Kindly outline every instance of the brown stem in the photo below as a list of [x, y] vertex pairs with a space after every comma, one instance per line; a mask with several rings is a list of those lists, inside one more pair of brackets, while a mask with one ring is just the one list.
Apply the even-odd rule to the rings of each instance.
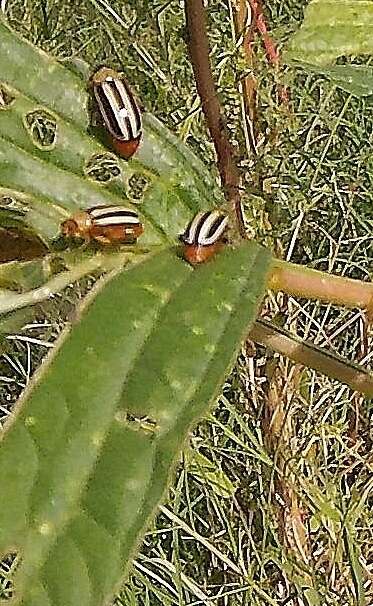
[[[246, 124], [246, 130], [249, 147], [253, 154], [257, 155], [257, 126], [257, 81], [254, 75], [255, 56], [252, 48], [255, 28], [255, 22], [250, 4], [247, 0], [240, 0], [237, 2], [233, 2], [234, 25], [236, 38], [240, 38], [242, 35], [242, 47], [245, 59], [246, 66], [250, 69], [251, 73], [249, 75], [245, 75], [241, 78], [242, 96], [244, 107], [244, 114], [243, 118]], [[237, 43], [236, 39], [233, 42]]]
[[255, 322], [250, 332], [249, 337], [256, 342], [270, 348], [296, 362], [320, 372], [343, 383], [347, 384], [350, 388], [369, 397], [373, 397], [373, 376], [367, 370], [360, 366], [347, 361], [336, 354], [328, 352], [312, 343], [302, 340], [298, 337], [281, 328], [272, 326], [271, 322], [261, 319]]
[[[276, 44], [268, 32], [263, 9], [263, 0], [246, 0], [251, 6], [253, 22], [257, 31], [258, 31], [262, 38], [268, 61], [278, 70], [280, 63], [280, 55]], [[277, 84], [278, 92], [280, 101], [286, 106], [288, 105], [289, 101], [288, 89], [284, 86]]]
[[268, 59], [274, 66], [278, 66], [279, 62], [279, 53], [277, 48], [271, 37], [268, 32], [264, 15], [263, 8], [261, 0], [250, 0], [250, 4], [252, 9], [256, 27], [259, 33], [261, 34]]
[[202, 107], [211, 137], [214, 144], [217, 156], [217, 165], [226, 199], [232, 206], [237, 218], [240, 235], [245, 238], [245, 230], [240, 197], [240, 177], [236, 162], [234, 150], [229, 140], [229, 135], [226, 125], [224, 114], [218, 99], [209, 58], [210, 54], [207, 32], [205, 13], [202, 0], [185, 0], [186, 23], [188, 32], [188, 46], [196, 82], [197, 89], [201, 99]]

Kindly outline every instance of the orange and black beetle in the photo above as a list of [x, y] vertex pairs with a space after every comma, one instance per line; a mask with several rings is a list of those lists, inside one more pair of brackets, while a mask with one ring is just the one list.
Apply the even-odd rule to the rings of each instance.
[[125, 79], [116, 71], [110, 68], [102, 67], [93, 75], [91, 79], [93, 90], [100, 112], [100, 114], [109, 133], [113, 149], [123, 158], [128, 159], [135, 153], [139, 145], [142, 135], [142, 122], [140, 109]]
[[120, 206], [97, 206], [86, 210], [78, 212], [61, 224], [61, 231], [64, 236], [71, 237], [81, 238], [87, 241], [94, 240], [106, 245], [116, 243], [134, 244], [139, 236], [143, 233], [143, 226], [136, 211]]
[[219, 250], [224, 245], [224, 236], [228, 223], [228, 217], [224, 214], [217, 210], [200, 212], [191, 220], [184, 233], [179, 237], [184, 245], [183, 255], [186, 260], [193, 265], [205, 262]]

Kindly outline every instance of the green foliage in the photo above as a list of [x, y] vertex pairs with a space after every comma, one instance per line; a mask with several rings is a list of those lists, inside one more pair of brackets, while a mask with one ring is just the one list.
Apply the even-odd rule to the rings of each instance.
[[305, 15], [303, 23], [291, 40], [288, 49], [287, 57], [311, 63], [324, 65], [342, 55], [350, 55], [369, 54], [373, 52], [373, 44], [371, 34], [371, 30], [373, 26], [373, 6], [370, 0], [311, 0], [305, 11]]
[[[71, 327], [24, 394], [17, 415], [2, 436], [0, 455], [0, 553], [16, 552], [22, 561], [14, 581], [17, 600], [24, 605], [101, 605], [111, 597], [130, 564], [149, 519], [165, 491], [173, 463], [177, 460], [190, 428], [207, 409], [233, 363], [241, 339], [247, 334], [264, 292], [269, 253], [254, 243], [226, 249], [209, 263], [195, 270], [179, 257], [176, 249], [169, 246], [194, 212], [220, 203], [221, 196], [203, 165], [154, 118], [146, 114], [144, 142], [132, 162], [123, 162], [91, 135], [89, 97], [82, 71], [71, 71], [16, 36], [2, 21], [0, 31], [2, 106], [0, 117], [0, 185], [7, 214], [3, 215], [4, 226], [14, 211], [19, 221], [42, 237], [52, 251], [50, 255], [21, 263], [14, 261], [0, 267], [0, 312], [7, 313], [4, 326], [18, 326], [30, 304], [47, 297], [82, 276], [115, 268], [115, 277], [101, 279]], [[138, 208], [145, 225], [144, 249], [136, 246], [113, 254], [91, 250], [58, 251], [59, 224], [75, 210], [98, 204], [119, 204], [123, 201]], [[232, 493], [234, 485], [210, 469], [207, 476], [219, 492]], [[134, 257], [138, 262], [127, 269], [122, 267]]]
[[236, 486], [222, 470], [217, 469], [216, 464], [196, 450], [190, 450], [185, 453], [187, 461], [187, 466], [189, 473], [197, 479], [203, 484], [207, 485], [218, 497], [230, 499], [235, 494]]
[[370, 67], [358, 65], [328, 65], [339, 57], [344, 56], [371, 54], [373, 50], [371, 31], [373, 26], [373, 2], [362, 0], [311, 0], [305, 11], [305, 16], [302, 25], [289, 42], [284, 57], [287, 62], [298, 65], [307, 71], [325, 75], [341, 88], [357, 96], [365, 96], [373, 93], [373, 71]]
[[306, 63], [298, 62], [292, 62], [296, 66], [311, 74], [318, 74], [326, 76], [334, 84], [347, 92], [359, 97], [369, 96], [373, 94], [373, 69], [364, 65], [334, 65], [324, 68]]
[[[144, 140], [134, 160], [127, 162], [119, 159], [99, 141], [105, 137], [101, 131], [93, 128], [87, 80], [81, 72], [73, 71], [37, 49], [12, 32], [4, 21], [0, 21], [0, 89], [3, 93], [0, 114], [0, 197], [13, 199], [12, 209], [24, 223], [32, 228], [50, 244], [58, 237], [60, 223], [75, 210], [101, 204], [137, 204], [146, 228], [141, 244], [164, 244], [177, 236], [195, 211], [221, 204], [222, 197], [214, 182], [199, 160], [168, 131], [157, 119], [146, 113], [144, 117]], [[97, 138], [89, 136], [93, 131]]]
[[176, 256], [174, 250], [161, 252], [150, 256], [142, 263], [102, 283], [100, 291], [82, 314], [81, 320], [65, 338], [26, 392], [16, 418], [5, 433], [0, 453], [0, 474], [2, 481], [0, 504], [0, 548], [3, 552], [16, 547], [23, 559], [15, 588], [24, 604], [102, 604], [113, 592], [128, 565], [149, 517], [165, 490], [171, 467], [183, 444], [190, 427], [206, 410], [233, 361], [240, 340], [246, 334], [263, 294], [263, 278], [270, 255], [253, 242], [224, 251], [213, 261], [195, 271]]
[[[197, 603], [262, 606], [287, 600], [325, 606], [356, 606], [348, 554], [341, 549], [342, 537], [331, 536], [328, 524], [313, 531], [308, 524], [315, 507], [301, 481], [306, 476], [312, 484], [322, 488], [329, 482], [336, 484], [340, 509], [353, 497], [357, 502], [366, 489], [369, 498], [356, 513], [349, 537], [361, 562], [367, 604], [373, 601], [368, 562], [372, 561], [372, 519], [370, 471], [371, 449], [370, 434], [372, 406], [353, 397], [350, 391], [319, 374], [303, 370], [300, 391], [295, 383], [293, 366], [259, 347], [253, 359], [244, 347], [216, 407], [195, 433], [201, 451], [238, 486], [232, 499], [218, 499], [212, 486], [195, 479], [181, 463], [176, 480], [171, 486], [167, 509], [179, 518], [164, 516], [165, 507], [147, 532], [130, 579], [115, 603], [119, 606], [159, 606]], [[372, 98], [350, 98], [323, 78], [298, 73], [291, 87], [291, 119], [275, 105], [272, 75], [260, 50], [256, 75], [260, 83], [261, 115], [272, 133], [253, 167], [240, 129], [237, 60], [227, 3], [217, 0], [208, 3], [214, 75], [233, 137], [238, 141], [242, 158], [249, 160], [242, 168], [247, 188], [242, 193], [251, 232], [270, 240], [267, 221], [262, 219], [263, 211], [271, 212], [272, 232], [296, 262], [368, 280], [371, 264], [372, 173], [367, 163], [371, 156]], [[212, 146], [206, 133], [185, 49], [182, 3], [126, 2], [124, 15], [120, 3], [71, 0], [67, 3], [6, 1], [6, 16], [29, 39], [58, 56], [81, 55], [92, 65], [103, 63], [126, 67], [131, 81], [147, 106], [194, 148], [204, 161], [213, 162]], [[286, 325], [346, 356], [356, 360], [364, 348], [360, 314], [298, 299], [295, 309], [291, 301]], [[45, 312], [19, 334], [24, 341], [12, 336], [10, 355], [1, 359], [0, 396], [4, 417], [29, 375], [29, 352], [32, 372], [45, 354], [45, 347], [25, 340], [35, 336], [52, 344], [55, 337], [57, 310], [66, 297], [55, 296], [48, 304], [48, 327], [43, 327]], [[292, 422], [292, 432], [277, 443], [277, 453], [294, 465], [294, 477], [288, 464], [278, 475], [263, 458], [271, 459], [263, 417], [267, 408], [268, 382], [276, 370], [293, 396], [284, 403]], [[307, 564], [293, 545], [291, 527], [283, 538], [276, 520], [286, 510], [275, 489], [279, 475], [298, 493], [311, 554]], [[265, 3], [268, 26], [279, 43], [298, 26], [306, 0], [273, 0]], [[267, 196], [249, 186], [263, 176], [274, 184]], [[10, 578], [9, 563], [0, 569], [0, 597], [2, 576]], [[82, 296], [80, 288], [68, 288], [68, 298]], [[129, 24], [127, 29], [109, 10], [117, 11]], [[309, 589], [310, 579], [317, 591]]]

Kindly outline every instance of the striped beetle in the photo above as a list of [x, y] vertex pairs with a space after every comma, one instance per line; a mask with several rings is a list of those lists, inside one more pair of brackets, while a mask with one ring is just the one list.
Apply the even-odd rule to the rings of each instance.
[[183, 255], [186, 260], [193, 265], [205, 262], [221, 248], [224, 242], [224, 233], [228, 224], [228, 217], [217, 210], [200, 212], [191, 220], [184, 233], [179, 237], [184, 245]]
[[120, 206], [96, 206], [83, 211], [78, 212], [61, 224], [61, 231], [64, 236], [69, 237], [81, 238], [88, 242], [91, 240], [96, 240], [102, 244], [107, 245], [115, 242], [129, 244], [134, 244], [144, 231], [143, 226], [136, 211]]
[[107, 67], [101, 67], [92, 77], [93, 90], [100, 112], [100, 114], [109, 133], [112, 147], [123, 158], [128, 159], [135, 153], [139, 145], [142, 134], [142, 128], [141, 111], [125, 79], [116, 71]]

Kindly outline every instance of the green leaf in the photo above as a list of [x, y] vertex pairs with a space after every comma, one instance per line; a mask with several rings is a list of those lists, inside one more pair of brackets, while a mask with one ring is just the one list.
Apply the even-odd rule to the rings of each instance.
[[14, 200], [14, 210], [22, 210], [22, 221], [50, 244], [59, 235], [60, 223], [75, 210], [101, 204], [136, 204], [146, 228], [141, 240], [141, 245], [166, 244], [182, 232], [191, 216], [198, 210], [210, 208], [222, 204], [223, 198], [214, 179], [200, 160], [156, 119], [148, 113], [144, 113], [144, 135], [142, 144], [132, 160], [127, 162], [118, 158], [108, 149], [102, 132], [92, 128], [92, 100], [82, 71], [71, 70], [18, 36], [0, 18], [0, 101], [0, 163], [0, 207], [2, 197]]
[[361, 65], [341, 65], [329, 66], [324, 68], [300, 62], [292, 62], [292, 65], [300, 68], [309, 73], [313, 73], [323, 75], [330, 79], [335, 85], [349, 93], [359, 97], [367, 96], [373, 94], [373, 68]]
[[311, 0], [306, 9], [303, 23], [300, 28], [290, 40], [284, 55], [284, 61], [295, 60], [318, 65], [325, 65], [333, 61], [338, 57], [344, 55], [352, 55], [371, 54], [373, 50], [373, 40], [372, 36], [373, 24], [373, 2], [369, 0]]
[[332, 484], [326, 494], [317, 486], [302, 478], [301, 482], [304, 490], [308, 498], [313, 505], [319, 517], [324, 517], [332, 526], [340, 524], [341, 520], [341, 514], [335, 503], [335, 496], [332, 491], [333, 487]]
[[236, 484], [231, 481], [223, 470], [219, 468], [217, 464], [213, 462], [203, 455], [195, 450], [189, 449], [185, 454], [189, 473], [192, 475], [202, 483], [207, 485], [218, 497], [225, 498], [232, 498], [236, 490]]
[[321, 601], [321, 597], [318, 591], [315, 589], [311, 587], [304, 587], [303, 589], [302, 587], [304, 597], [306, 598], [307, 602], [307, 606], [321, 606], [322, 602]]
[[[145, 225], [145, 231], [131, 257], [142, 255], [148, 246], [166, 246], [182, 232], [193, 214], [200, 210], [220, 205], [223, 199], [214, 179], [198, 158], [156, 119], [148, 113], [144, 113], [144, 137], [138, 153], [129, 163], [117, 157], [103, 142], [103, 133], [91, 128], [91, 94], [86, 87], [91, 68], [81, 61], [72, 68], [67, 62], [60, 63], [20, 37], [0, 18], [0, 219], [2, 260], [31, 258], [30, 242], [34, 242], [35, 255], [45, 255], [44, 245], [50, 246], [52, 254], [32, 262], [0, 264], [0, 289], [7, 289], [0, 293], [0, 313], [5, 313], [43, 300], [87, 273], [105, 271], [123, 265], [124, 252], [112, 251], [104, 257], [92, 248], [61, 252], [60, 223], [78, 209], [100, 204], [135, 204]], [[23, 229], [29, 240], [20, 252], [19, 239], [11, 235]], [[0, 329], [4, 334], [10, 322], [4, 322]]]
[[364, 577], [362, 567], [359, 560], [360, 553], [360, 549], [355, 539], [355, 529], [346, 525], [343, 530], [343, 535], [345, 548], [351, 569], [353, 583], [355, 588], [356, 600], [355, 602], [357, 606], [364, 606], [367, 604], [365, 596], [364, 581]]
[[235, 249], [227, 247], [210, 262], [194, 270], [176, 255], [173, 249], [150, 255], [140, 264], [99, 283], [96, 295], [82, 311], [80, 322], [68, 332], [26, 391], [16, 415], [3, 436], [0, 451], [0, 553], [16, 547], [23, 562], [15, 579], [15, 589], [22, 605], [94, 606], [105, 603], [111, 597], [128, 566], [151, 515], [165, 491], [172, 467], [192, 425], [205, 413], [232, 365], [239, 346], [255, 317], [264, 292], [269, 253], [253, 242], [247, 242]]

